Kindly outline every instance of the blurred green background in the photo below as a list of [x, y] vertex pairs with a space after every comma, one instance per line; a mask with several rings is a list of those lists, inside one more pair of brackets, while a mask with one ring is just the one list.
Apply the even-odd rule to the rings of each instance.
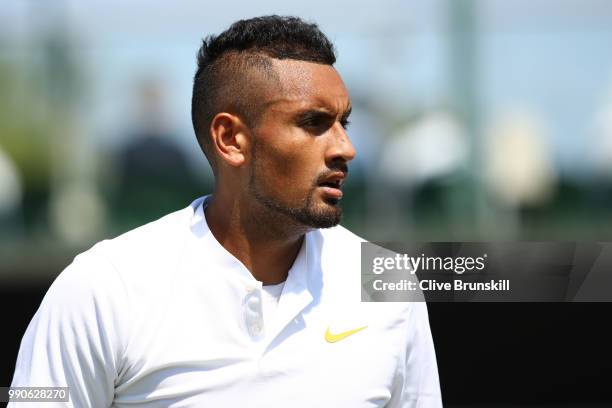
[[[256, 2], [132, 1], [4, 1], [0, 6], [0, 283], [6, 295], [28, 287], [45, 288], [76, 254], [99, 240], [109, 238], [189, 204], [196, 197], [211, 192], [212, 176], [191, 129], [190, 102], [196, 52], [204, 35], [220, 32], [235, 20], [265, 14], [291, 14], [317, 22], [338, 47], [338, 68], [351, 93], [354, 108], [349, 133], [358, 151], [346, 188], [344, 225], [365, 238], [378, 241], [609, 240], [612, 236], [612, 2], [605, 0], [397, 0], [288, 3], [274, 0]], [[19, 337], [33, 311], [27, 309], [16, 332]]]

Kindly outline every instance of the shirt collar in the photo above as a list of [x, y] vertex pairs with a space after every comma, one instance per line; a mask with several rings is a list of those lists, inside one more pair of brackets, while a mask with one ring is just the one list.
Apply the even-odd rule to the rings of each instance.
[[[208, 195], [195, 200], [191, 206], [194, 211], [191, 223], [191, 232], [197, 241], [197, 248], [206, 247], [206, 264], [214, 263], [220, 268], [234, 271], [253, 284], [261, 286], [261, 282], [257, 281], [243, 263], [226, 250], [216, 239], [209, 228], [204, 212], [206, 206], [212, 196]], [[318, 273], [320, 269], [315, 267], [318, 263], [318, 257], [315, 250], [314, 237], [313, 232], [309, 232], [305, 236], [299, 252], [292, 266], [289, 270], [287, 279], [281, 296], [297, 297], [301, 298], [303, 303], [309, 298], [308, 303], [313, 299], [309, 283]], [[302, 293], [306, 292], [307, 296]]]

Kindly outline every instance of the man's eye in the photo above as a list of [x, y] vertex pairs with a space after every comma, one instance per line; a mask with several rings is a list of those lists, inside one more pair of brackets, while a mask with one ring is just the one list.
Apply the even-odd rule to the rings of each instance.
[[298, 126], [305, 128], [311, 128], [315, 127], [320, 126], [320, 122], [314, 119], [309, 119], [307, 120], [299, 121]]
[[348, 128], [351, 122], [349, 120], [343, 119], [345, 120], [341, 120], [340, 122], [343, 128], [346, 129]]
[[311, 118], [305, 118], [297, 122], [297, 125], [310, 133], [318, 135], [323, 133], [332, 126], [334, 121], [333, 118], [330, 119], [322, 117], [315, 117]]

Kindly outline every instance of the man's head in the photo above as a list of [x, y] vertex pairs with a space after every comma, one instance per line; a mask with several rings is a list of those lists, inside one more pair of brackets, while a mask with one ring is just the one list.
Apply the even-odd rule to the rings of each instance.
[[224, 194], [239, 196], [265, 208], [270, 214], [311, 227], [328, 227], [339, 223], [341, 211], [338, 203], [342, 193], [339, 188], [348, 170], [347, 163], [356, 155], [345, 131], [350, 110], [350, 99], [342, 80], [332, 65], [335, 61], [333, 46], [317, 26], [292, 17], [269, 16], [238, 21], [220, 35], [207, 37], [198, 54], [198, 69], [195, 76], [192, 104], [192, 119], [198, 140], [215, 173], [217, 189], [225, 189]]

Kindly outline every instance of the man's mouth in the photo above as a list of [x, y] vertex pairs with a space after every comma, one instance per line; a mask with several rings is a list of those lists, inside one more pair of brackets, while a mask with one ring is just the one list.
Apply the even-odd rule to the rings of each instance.
[[323, 180], [318, 184], [322, 189], [323, 193], [330, 198], [338, 200], [342, 198], [343, 194], [341, 190], [343, 184], [346, 177], [346, 173], [342, 172], [336, 172], [323, 178]]
[[324, 182], [320, 184], [322, 186], [326, 186], [327, 187], [340, 189], [342, 184], [340, 180], [338, 180], [334, 181]]

